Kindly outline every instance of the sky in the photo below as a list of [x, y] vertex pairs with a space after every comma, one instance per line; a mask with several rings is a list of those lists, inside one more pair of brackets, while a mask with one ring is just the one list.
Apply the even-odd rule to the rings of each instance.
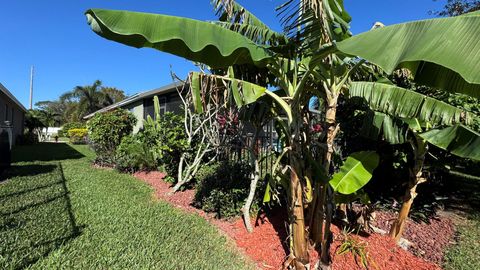
[[[35, 66], [33, 103], [45, 100], [55, 100], [63, 93], [72, 89], [78, 85], [89, 85], [99, 78], [105, 86], [116, 87], [125, 91], [127, 95], [160, 87], [172, 82], [170, 70], [183, 77], [196, 68], [187, 60], [148, 48], [138, 49], [103, 39], [92, 32], [86, 22], [84, 12], [90, 8], [118, 9], [175, 15], [202, 20], [215, 20], [209, 0], [184, 0], [180, 1], [150, 0], [0, 0], [0, 82], [16, 96], [19, 101], [27, 107], [29, 102], [30, 66]], [[346, 9], [352, 17], [351, 30], [355, 34], [369, 30], [374, 23], [379, 21], [387, 25], [409, 21], [432, 18], [428, 11], [440, 10], [445, 1], [421, 0], [344, 0]], [[275, 7], [286, 0], [236, 0], [275, 30], [282, 30], [275, 15]]]

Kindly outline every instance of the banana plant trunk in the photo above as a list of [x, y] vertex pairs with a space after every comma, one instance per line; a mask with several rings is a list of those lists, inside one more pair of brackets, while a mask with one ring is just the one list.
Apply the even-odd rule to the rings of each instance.
[[428, 147], [425, 141], [421, 138], [415, 135], [415, 140], [411, 143], [413, 148], [414, 156], [414, 162], [413, 167], [410, 171], [410, 180], [405, 194], [403, 200], [402, 206], [399, 213], [398, 217], [392, 225], [389, 233], [390, 237], [394, 239], [397, 243], [399, 241], [403, 233], [408, 216], [414, 200], [417, 195], [416, 189], [418, 185], [426, 181], [426, 180], [422, 175], [422, 170], [426, 154], [428, 150]]
[[297, 109], [293, 116], [292, 131], [290, 142], [291, 150], [289, 155], [290, 167], [290, 199], [289, 201], [291, 237], [291, 253], [293, 256], [295, 270], [305, 269], [309, 262], [308, 244], [305, 224], [304, 213], [303, 190], [303, 186], [302, 179], [303, 171], [301, 159], [301, 131], [302, 119], [298, 112], [300, 111]]
[[[312, 239], [316, 246], [320, 245], [320, 265], [321, 269], [329, 269], [330, 261], [330, 255], [329, 253], [331, 240], [332, 238], [330, 228], [333, 213], [332, 194], [331, 188], [328, 181], [323, 181], [317, 186], [319, 187], [316, 193], [317, 198], [315, 200], [316, 204], [314, 210], [312, 225]], [[338, 95], [329, 95], [326, 101], [327, 106], [326, 111], [326, 134], [324, 143], [326, 147], [322, 161], [324, 168], [327, 173], [329, 172], [333, 153], [334, 141], [339, 129], [339, 127], [336, 121], [336, 114]]]

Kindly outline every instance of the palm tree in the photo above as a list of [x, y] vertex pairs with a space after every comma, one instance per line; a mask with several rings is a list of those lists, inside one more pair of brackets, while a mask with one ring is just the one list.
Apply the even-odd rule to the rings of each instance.
[[71, 102], [78, 103], [74, 106], [79, 119], [86, 115], [90, 114], [104, 107], [108, 106], [124, 99], [125, 97], [123, 91], [110, 87], [103, 87], [101, 80], [97, 80], [91, 85], [81, 86], [77, 86], [71, 91], [64, 94], [59, 99], [64, 102]]

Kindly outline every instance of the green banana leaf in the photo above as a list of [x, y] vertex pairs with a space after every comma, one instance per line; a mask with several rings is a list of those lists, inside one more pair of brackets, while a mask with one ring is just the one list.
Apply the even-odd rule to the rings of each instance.
[[365, 102], [372, 110], [384, 113], [397, 118], [417, 119], [421, 122], [425, 122], [429, 123], [433, 126], [450, 125], [461, 123], [470, 124], [476, 116], [446, 103], [413, 91], [392, 85], [372, 82], [353, 82], [349, 89], [349, 98], [357, 98], [359, 102]]
[[337, 48], [344, 53], [361, 57], [379, 66], [388, 73], [392, 73], [396, 68], [403, 67], [409, 68], [413, 73], [415, 80], [421, 83], [448, 91], [463, 93], [475, 97], [480, 97], [480, 36], [480, 13], [476, 12], [461, 16], [417, 21], [389, 26], [369, 31], [349, 38], [338, 43]]
[[384, 140], [390, 144], [402, 144], [408, 141], [408, 136], [409, 126], [401, 120], [382, 113], [373, 111], [369, 111], [366, 116], [363, 123], [360, 133], [363, 137], [369, 138], [373, 140], [378, 140], [381, 134]]
[[379, 157], [377, 153], [373, 151], [365, 151], [361, 152], [356, 152], [350, 155], [340, 169], [339, 172], [335, 173], [329, 183], [336, 192], [347, 195], [356, 192], [364, 186], [371, 179], [373, 170], [378, 166], [379, 162]]
[[240, 34], [214, 24], [186, 18], [156, 14], [114, 10], [90, 9], [85, 12], [89, 24], [93, 31], [104, 38], [137, 48], [148, 47], [179, 56], [195, 62], [200, 62], [215, 68], [229, 66], [235, 64], [254, 64], [263, 67], [274, 54], [266, 48], [257, 44]]
[[[263, 96], [268, 96], [283, 108], [286, 103], [280, 98], [266, 88], [253, 83], [233, 78], [211, 74], [207, 74], [196, 72], [191, 72], [190, 77], [191, 82], [190, 86], [194, 100], [193, 101], [196, 112], [200, 113], [204, 112], [204, 108], [209, 102], [210, 95], [205, 92], [211, 90], [211, 85], [202, 85], [204, 78], [210, 79], [210, 83], [213, 83], [218, 86], [225, 86], [231, 94], [237, 106], [240, 107], [253, 103]], [[287, 111], [287, 115], [291, 118], [291, 111]], [[289, 109], [288, 104], [286, 108]]]
[[458, 156], [475, 160], [480, 160], [480, 134], [462, 125], [453, 125], [455, 126], [448, 127], [441, 129], [435, 129], [418, 135], [430, 143], [449, 152]]

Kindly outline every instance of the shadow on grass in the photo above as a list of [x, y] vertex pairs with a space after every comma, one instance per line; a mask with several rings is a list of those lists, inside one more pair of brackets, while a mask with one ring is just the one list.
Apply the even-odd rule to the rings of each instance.
[[[73, 212], [65, 177], [60, 163], [48, 173], [44, 171], [42, 177], [37, 177], [33, 179], [26, 178], [14, 179], [6, 183], [3, 188], [9, 185], [21, 186], [21, 190], [14, 190], [5, 194], [0, 193], [0, 238], [2, 242], [0, 249], [0, 269], [21, 269], [27, 267], [80, 235], [82, 227], [78, 226]], [[26, 181], [32, 180], [32, 184], [37, 186], [30, 188], [26, 188], [17, 181]]]
[[454, 210], [467, 213], [473, 215], [478, 214], [480, 207], [480, 181], [468, 179], [460, 177], [451, 177], [447, 184], [445, 188], [445, 194], [449, 197], [444, 207], [448, 210]]
[[42, 161], [54, 161], [70, 159], [79, 159], [85, 156], [79, 152], [66, 143], [50, 143], [46, 142], [32, 145], [18, 146], [15, 147], [12, 154], [12, 162], [19, 162]]
[[13, 165], [8, 168], [4, 173], [0, 174], [0, 182], [9, 178], [22, 177], [34, 176], [35, 175], [49, 173], [55, 170], [57, 167], [56, 165], [46, 164], [30, 164], [28, 165]]

